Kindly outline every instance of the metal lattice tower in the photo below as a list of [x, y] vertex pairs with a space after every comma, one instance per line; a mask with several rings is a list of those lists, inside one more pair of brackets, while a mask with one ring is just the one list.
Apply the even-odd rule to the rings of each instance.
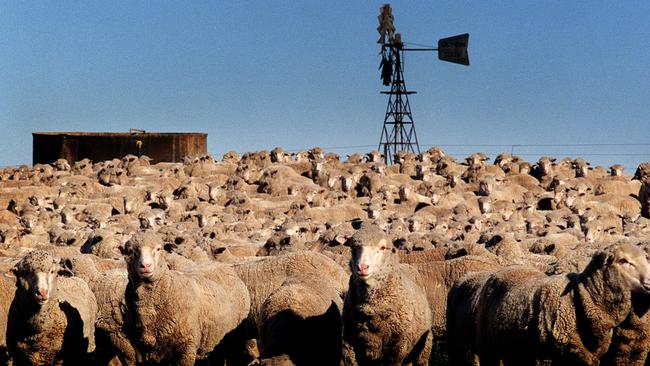
[[390, 47], [388, 53], [389, 58], [394, 64], [391, 80], [391, 91], [381, 91], [382, 94], [388, 94], [389, 98], [378, 150], [383, 153], [386, 164], [392, 164], [394, 154], [399, 151], [410, 152], [419, 154], [420, 150], [410, 105], [408, 95], [417, 93], [414, 91], [407, 91], [403, 74], [403, 53], [401, 43]]
[[469, 59], [467, 49], [469, 38], [467, 33], [438, 40], [438, 48], [413, 48], [405, 47], [400, 34], [396, 33], [391, 5], [383, 4], [380, 8], [380, 13], [378, 17], [379, 25], [377, 29], [380, 35], [378, 42], [381, 46], [382, 61], [380, 66], [382, 70], [381, 77], [385, 86], [391, 85], [391, 90], [380, 92], [389, 95], [389, 99], [378, 149], [384, 156], [385, 164], [392, 164], [394, 154], [401, 151], [419, 154], [420, 150], [416, 132], [409, 102], [408, 95], [417, 93], [406, 89], [403, 73], [405, 51], [437, 51], [440, 60], [469, 66]]

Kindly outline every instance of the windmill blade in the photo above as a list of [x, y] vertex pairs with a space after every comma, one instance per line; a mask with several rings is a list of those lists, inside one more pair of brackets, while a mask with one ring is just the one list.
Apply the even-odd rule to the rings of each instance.
[[463, 34], [441, 39], [438, 42], [438, 57], [440, 60], [468, 66], [469, 64], [468, 49], [469, 33]]

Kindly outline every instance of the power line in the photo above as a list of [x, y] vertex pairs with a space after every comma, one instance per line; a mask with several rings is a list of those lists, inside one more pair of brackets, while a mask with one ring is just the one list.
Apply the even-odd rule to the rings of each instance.
[[579, 143], [575, 144], [425, 144], [423, 145], [431, 147], [435, 146], [440, 147], [586, 147], [609, 146], [650, 146], [650, 143]]
[[[641, 157], [646, 156], [650, 156], [650, 153], [646, 154], [620, 153], [516, 153], [516, 155], [523, 156], [542, 156], [546, 155], [567, 156], [625, 156], [634, 157], [636, 156]], [[445, 152], [452, 155], [460, 155], [468, 152]]]
[[[524, 149], [530, 147], [546, 147], [544, 148], [554, 147], [650, 147], [650, 143], [575, 143], [573, 144], [566, 143], [562, 144], [422, 144], [425, 149], [432, 147], [469, 148], [506, 148], [514, 154], [522, 156], [542, 156], [546, 155], [563, 156], [585, 156], [608, 157], [641, 157], [650, 156], [650, 152], [646, 153], [596, 153], [574, 152], [570, 153], [554, 152], [516, 152], [515, 149]], [[376, 145], [358, 145], [328, 146], [322, 147], [325, 151], [359, 149], [366, 149], [371, 148], [376, 149]], [[472, 150], [462, 151], [452, 151], [445, 151], [445, 153], [452, 155], [459, 155], [476, 152]], [[311, 149], [315, 146], [310, 147], [296, 148], [287, 149], [286, 152], [293, 152], [306, 151]], [[504, 151], [493, 150], [487, 153], [500, 153]]]
[[[351, 145], [349, 146], [340, 146], [326, 147], [322, 147], [325, 151], [330, 150], [352, 149], [361, 148], [366, 148], [375, 147], [378, 145]], [[288, 149], [285, 151], [289, 152], [293, 152], [306, 151], [311, 149], [314, 147], [309, 147], [307, 148], [302, 148]]]

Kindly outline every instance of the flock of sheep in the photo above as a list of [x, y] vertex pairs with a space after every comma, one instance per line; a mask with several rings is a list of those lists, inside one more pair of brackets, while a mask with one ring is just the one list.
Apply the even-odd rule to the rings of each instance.
[[384, 165], [380, 152], [349, 155], [345, 161], [318, 148], [293, 155], [276, 148], [270, 152], [228, 153], [218, 162], [210, 156], [188, 157], [181, 163], [150, 163], [150, 158], [131, 156], [104, 162], [75, 161], [0, 169], [0, 272], [0, 358], [0, 363], [19, 365], [138, 364], [205, 365], [536, 365], [644, 365], [650, 348], [650, 227], [650, 163], [641, 164], [633, 177], [624, 175], [622, 166], [592, 167], [585, 160], [542, 157], [533, 165], [509, 154], [500, 154], [491, 164], [483, 153], [472, 154], [461, 163], [435, 147], [421, 154], [397, 153], [391, 166]]

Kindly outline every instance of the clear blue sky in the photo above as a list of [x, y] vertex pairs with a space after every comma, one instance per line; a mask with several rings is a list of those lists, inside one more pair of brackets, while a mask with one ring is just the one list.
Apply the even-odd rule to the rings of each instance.
[[[381, 1], [140, 1], [1, 1], [0, 14], [0, 166], [31, 163], [32, 131], [125, 131], [132, 127], [153, 131], [192, 131], [209, 133], [209, 151], [219, 158], [226, 150], [251, 151], [281, 146], [290, 150], [321, 146], [342, 154], [357, 150], [364, 153], [377, 147], [387, 100], [379, 76], [377, 17]], [[405, 74], [408, 88], [419, 92], [410, 99], [421, 147], [435, 144], [460, 158], [480, 150], [493, 157], [500, 151], [510, 151], [514, 145], [613, 144], [648, 144], [650, 121], [650, 1], [391, 1], [396, 27], [405, 41], [434, 46], [438, 38], [470, 32], [470, 67], [440, 62], [434, 54], [408, 53]], [[543, 154], [581, 156], [597, 164], [623, 163], [631, 174], [639, 161], [650, 161], [650, 145], [640, 146], [515, 146], [513, 152], [533, 161]]]

